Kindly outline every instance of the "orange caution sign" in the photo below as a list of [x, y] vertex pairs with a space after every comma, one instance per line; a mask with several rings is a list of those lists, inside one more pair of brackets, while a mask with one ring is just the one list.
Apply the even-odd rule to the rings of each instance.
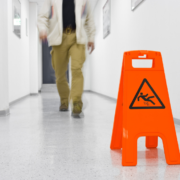
[[[125, 52], [123, 61], [119, 91], [116, 110], [113, 130], [111, 144], [111, 149], [122, 149], [122, 166], [133, 166], [137, 165], [137, 141], [139, 137], [146, 136], [146, 148], [156, 148], [158, 145], [158, 136], [162, 139], [164, 146], [165, 155], [167, 164], [171, 165], [180, 164], [180, 156], [178, 143], [175, 128], [168, 92], [165, 76], [163, 65], [162, 57], [160, 52], [148, 51], [133, 51], [129, 52]], [[133, 59], [145, 61], [151, 59], [152, 61], [152, 68], [142, 68], [138, 67], [134, 68], [132, 64]]]

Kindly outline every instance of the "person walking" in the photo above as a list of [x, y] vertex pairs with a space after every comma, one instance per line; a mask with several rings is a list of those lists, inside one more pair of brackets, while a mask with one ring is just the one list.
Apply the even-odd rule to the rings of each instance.
[[[95, 47], [94, 43], [95, 33], [95, 28], [93, 16], [91, 8], [88, 0], [45, 0], [44, 4], [39, 14], [38, 19], [38, 28], [41, 40], [44, 41], [48, 40], [49, 46], [52, 46], [52, 52], [51, 50], [52, 60], [52, 66], [55, 71], [56, 81], [58, 91], [60, 96], [61, 102], [59, 109], [61, 111], [68, 111], [69, 101], [72, 100], [73, 107], [72, 114], [74, 117], [78, 117], [82, 112], [83, 103], [82, 101], [83, 87], [84, 81], [83, 77], [82, 68], [86, 58], [86, 42], [88, 46], [88, 50], [92, 53]], [[72, 86], [70, 91], [66, 76], [66, 73], [70, 56], [71, 58]]]

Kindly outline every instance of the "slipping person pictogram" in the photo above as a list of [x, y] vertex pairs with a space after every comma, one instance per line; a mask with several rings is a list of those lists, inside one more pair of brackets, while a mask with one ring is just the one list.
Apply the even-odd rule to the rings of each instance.
[[147, 79], [144, 79], [140, 86], [138, 90], [129, 107], [131, 109], [165, 109], [165, 107], [163, 103], [155, 91], [150, 84]]
[[141, 97], [144, 101], [152, 102], [151, 103], [155, 105], [155, 103], [151, 100], [149, 100], [155, 97], [153, 96], [148, 97], [148, 93], [147, 95], [143, 95], [143, 93], [139, 93], [141, 94], [138, 98], [138, 100], [139, 102]]

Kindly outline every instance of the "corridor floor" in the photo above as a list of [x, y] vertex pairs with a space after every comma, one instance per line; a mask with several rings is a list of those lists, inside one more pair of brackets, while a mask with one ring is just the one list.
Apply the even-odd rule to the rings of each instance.
[[[122, 167], [121, 162], [122, 154], [122, 150], [110, 151], [110, 144], [116, 103], [115, 101], [89, 92], [84, 93], [84, 102], [85, 106], [84, 111], [85, 117], [81, 119], [75, 119], [71, 117], [71, 112], [59, 112], [59, 99], [57, 93], [46, 92], [36, 96], [30, 96], [19, 101], [11, 105], [10, 116], [6, 117], [0, 117], [0, 180], [180, 180], [180, 165], [176, 166], [169, 166], [166, 164], [162, 142], [160, 139], [158, 149], [147, 150], [145, 147], [145, 139], [141, 137], [138, 141], [138, 165], [135, 167]], [[180, 127], [178, 124], [176, 127], [179, 143], [180, 143]]]

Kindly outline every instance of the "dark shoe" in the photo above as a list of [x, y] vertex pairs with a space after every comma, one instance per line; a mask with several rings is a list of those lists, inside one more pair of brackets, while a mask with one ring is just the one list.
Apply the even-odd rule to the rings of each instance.
[[82, 114], [82, 109], [83, 103], [80, 101], [77, 101], [73, 102], [73, 107], [72, 116], [76, 118], [80, 118]]
[[59, 111], [68, 111], [68, 103], [62, 103], [59, 109]]

